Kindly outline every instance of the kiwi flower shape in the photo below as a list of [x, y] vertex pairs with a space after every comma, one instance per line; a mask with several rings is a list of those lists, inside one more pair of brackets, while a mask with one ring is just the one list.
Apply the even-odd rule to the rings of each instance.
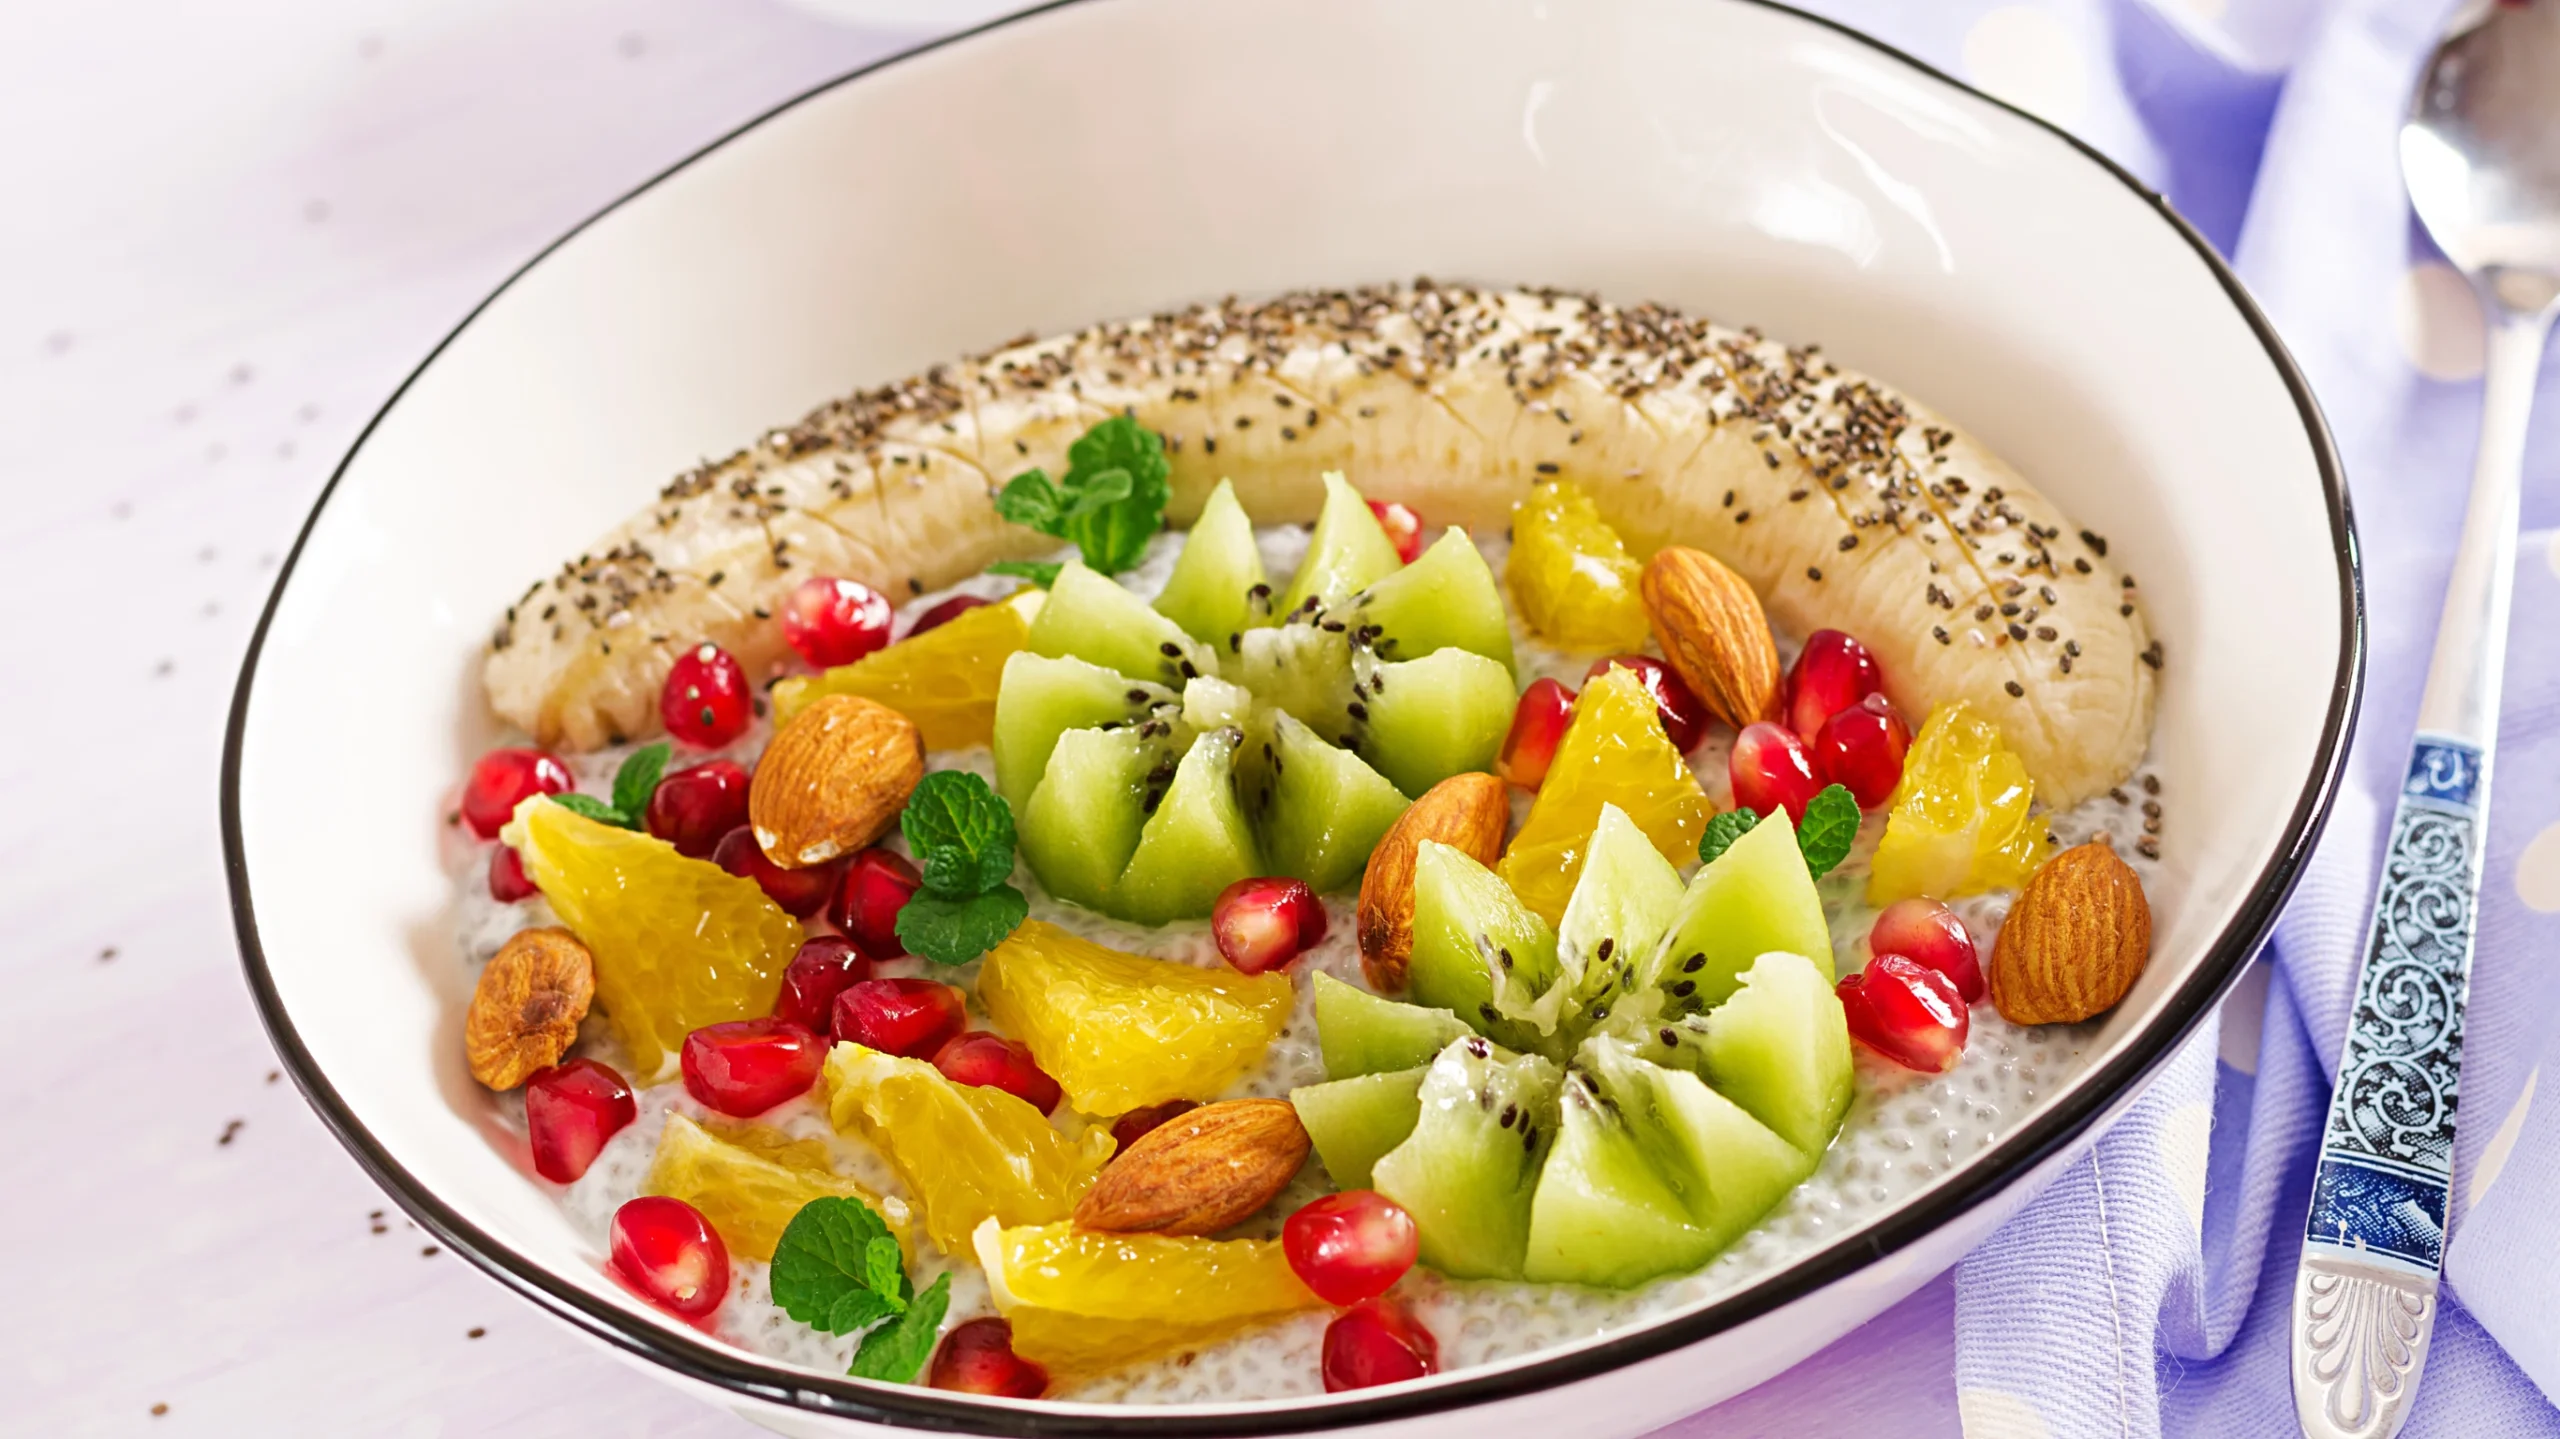
[[1356, 882], [1371, 850], [1410, 799], [1450, 774], [1489, 767], [1506, 731], [1516, 695], [1508, 623], [1494, 576], [1464, 531], [1453, 528], [1408, 566], [1359, 493], [1331, 473], [1306, 560], [1275, 601], [1248, 516], [1225, 483], [1211, 494], [1154, 606], [1080, 563], [1065, 565], [998, 684], [992, 741], [997, 787], [1017, 813], [1023, 855], [1052, 895], [1142, 924], [1207, 915], [1219, 891], [1251, 875], [1289, 875], [1323, 893]]
[[1418, 854], [1410, 1005], [1318, 977], [1315, 1016], [1330, 1082], [1296, 1089], [1291, 1098], [1337, 1186], [1375, 1188], [1414, 1214], [1422, 1261], [1451, 1275], [1626, 1287], [1704, 1265], [1812, 1172], [1837, 1130], [1851, 1097], [1852, 1061], [1823, 909], [1784, 813], [1763, 820], [1685, 883], [1633, 821], [1613, 805], [1603, 808], [1560, 925], [1550, 927], [1495, 874], [1453, 848], [1426, 843]]

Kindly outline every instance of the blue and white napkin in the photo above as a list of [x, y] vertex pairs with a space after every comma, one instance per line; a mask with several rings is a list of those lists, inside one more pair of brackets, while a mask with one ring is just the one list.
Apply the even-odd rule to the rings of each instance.
[[[2371, 631], [2370, 679], [2347, 779], [2319, 850], [2282, 922], [2219, 1027], [2203, 1030], [2086, 1159], [1963, 1263], [1956, 1278], [1956, 1397], [1967, 1439], [2075, 1439], [2079, 1436], [2293, 1435], [2287, 1324], [2311, 1168], [2474, 450], [2482, 324], [2468, 291], [2416, 226], [2398, 180], [2395, 133], [2417, 65], [2452, 7], [2449, 0], [2064, 0], [2041, 4], [1816, 0], [1815, 6], [2074, 130], [2146, 178], [2227, 251], [2310, 376], [2345, 455], [2364, 554]], [[2447, 1303], [2408, 1433], [2418, 1436], [2560, 1436], [2560, 951], [2560, 361], [2546, 366], [2524, 497], [2525, 525], [2461, 1092]]]

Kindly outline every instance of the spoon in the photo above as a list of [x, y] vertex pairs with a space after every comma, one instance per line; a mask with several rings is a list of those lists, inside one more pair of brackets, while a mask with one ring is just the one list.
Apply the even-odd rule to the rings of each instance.
[[2425, 65], [2399, 136], [2403, 174], [2416, 211], [2441, 249], [2471, 281], [2489, 322], [2481, 438], [2459, 546], [2449, 581], [2324, 1133], [2294, 1298], [2292, 1384], [2300, 1425], [2310, 1439], [2390, 1439], [2405, 1422], [2427, 1354], [2436, 1312], [2449, 1195], [2462, 1029], [2508, 627], [2524, 447], [2542, 352], [2560, 302], [2560, 0], [2475, 0], [2456, 15]]

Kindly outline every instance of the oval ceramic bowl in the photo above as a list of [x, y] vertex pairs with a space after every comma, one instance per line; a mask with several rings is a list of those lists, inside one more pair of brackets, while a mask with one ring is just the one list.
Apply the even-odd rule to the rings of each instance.
[[[462, 325], [386, 406], [342, 466], [287, 564], [239, 683], [224, 773], [229, 871], [249, 978], [298, 1084], [355, 1155], [419, 1222], [517, 1292], [595, 1338], [767, 1424], [801, 1434], [877, 1425], [998, 1434], [1542, 1432], [1630, 1436], [1745, 1388], [1857, 1325], [1950, 1264], [2093, 1138], [2231, 983], [2271, 923], [2329, 803], [2360, 675], [2359, 600], [2343, 486], [2321, 419], [2266, 323], [2208, 247], [2135, 182], [2062, 134], [1849, 32], [1751, 0], [1227, 0], [1077, 0], [882, 65], [793, 102], [652, 183], [538, 257]], [[1397, 1389], [1282, 1403], [1144, 1410], [980, 1400], [787, 1368], [714, 1343], [627, 1297], [522, 1160], [461, 1064], [466, 975], [448, 935], [436, 830], [452, 785], [494, 732], [476, 686], [482, 640], [517, 592], [701, 456], [723, 453], [827, 397], [1005, 339], [1222, 294], [1414, 276], [1561, 284], [1674, 304], [1826, 348], [1964, 421], [2081, 520], [2108, 534], [2142, 583], [2168, 654], [2154, 749], [2174, 788], [2152, 963], [2076, 1078], [1917, 1200], [1732, 1294], [1600, 1340]], [[362, 805], [309, 775], [363, 776]]]

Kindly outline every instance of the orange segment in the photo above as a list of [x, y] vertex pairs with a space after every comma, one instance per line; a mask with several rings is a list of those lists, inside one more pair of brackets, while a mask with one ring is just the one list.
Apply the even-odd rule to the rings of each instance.
[[1178, 1098], [1211, 1100], [1255, 1065], [1286, 1022], [1294, 1001], [1291, 983], [1282, 972], [1254, 976], [1129, 954], [1092, 943], [1044, 921], [1026, 922], [986, 957], [978, 979], [979, 998], [996, 1024], [1028, 1044], [1041, 1067], [1061, 1084], [1074, 1108], [1087, 1115], [1113, 1115]]
[[1044, 596], [1038, 589], [1028, 589], [1003, 602], [975, 608], [921, 635], [892, 644], [851, 664], [835, 667], [817, 675], [788, 678], [773, 688], [777, 729], [817, 698], [837, 694], [859, 695], [897, 709], [915, 723], [929, 749], [965, 748], [989, 743], [999, 680], [1007, 658], [1023, 648], [1029, 625]]
[[1675, 867], [1693, 862], [1712, 807], [1662, 728], [1655, 703], [1631, 669], [1614, 668], [1584, 688], [1526, 819], [1497, 870], [1526, 906], [1553, 924], [1559, 923], [1583, 864], [1603, 804], [1617, 805]]
[[1602, 520], [1590, 498], [1573, 485], [1551, 481], [1535, 488], [1513, 511], [1513, 543], [1504, 572], [1525, 623], [1554, 644], [1569, 649], [1617, 651], [1639, 650], [1649, 636], [1649, 627], [1639, 590], [1640, 567], [1615, 531]]
[[973, 1229], [989, 1218], [1012, 1226], [1065, 1220], [1116, 1147], [1107, 1130], [1095, 1129], [1070, 1139], [1032, 1105], [997, 1088], [955, 1084], [927, 1062], [890, 1056], [853, 1043], [836, 1044], [826, 1065], [831, 1119], [839, 1131], [855, 1133], [887, 1157], [920, 1209], [926, 1233], [946, 1254], [965, 1255]]
[[1911, 746], [1870, 870], [1867, 899], [1877, 907], [1920, 894], [1942, 899], [1986, 891], [2022, 888], [2053, 849], [2043, 821], [2030, 817], [2034, 788], [2022, 761], [2005, 747], [1997, 728], [1959, 701], [1934, 710]]
[[562, 920], [593, 953], [597, 995], [629, 1055], [637, 1082], [665, 1079], [684, 1036], [698, 1026], [770, 1014], [783, 972], [804, 937], [800, 924], [771, 901], [753, 880], [732, 875], [713, 863], [683, 856], [661, 839], [588, 820], [543, 797], [521, 805], [500, 836], [521, 854], [527, 873]]
[[804, 1204], [824, 1196], [859, 1198], [883, 1218], [902, 1243], [909, 1242], [909, 1212], [902, 1201], [885, 1200], [835, 1172], [827, 1145], [816, 1139], [794, 1139], [765, 1125], [723, 1126], [714, 1131], [671, 1112], [640, 1192], [680, 1199], [695, 1207], [717, 1230], [733, 1256], [769, 1262], [785, 1228]]
[[1322, 1303], [1291, 1271], [1280, 1242], [1097, 1233], [1059, 1224], [1030, 1228], [1001, 1228], [991, 1221], [977, 1231], [974, 1244], [997, 1308], [1012, 1324], [1014, 1351], [1062, 1376], [1088, 1375], [1181, 1349], [1202, 1346], [1242, 1330]]

